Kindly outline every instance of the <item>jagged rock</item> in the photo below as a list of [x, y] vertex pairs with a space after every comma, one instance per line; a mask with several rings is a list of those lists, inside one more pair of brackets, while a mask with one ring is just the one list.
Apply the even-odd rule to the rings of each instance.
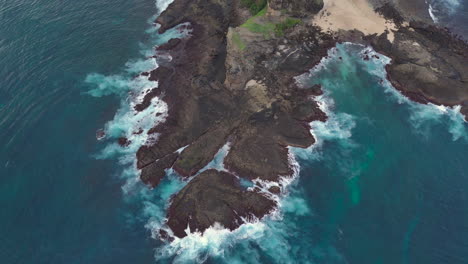
[[174, 169], [182, 176], [191, 176], [195, 174], [210, 162], [221, 147], [225, 144], [231, 128], [233, 124], [222, 123], [222, 124], [211, 130], [201, 136], [186, 148], [182, 152], [174, 165]]
[[176, 237], [183, 237], [188, 234], [184, 231], [188, 226], [192, 232], [197, 230], [203, 232], [215, 223], [219, 223], [223, 226], [232, 230], [244, 223], [244, 219], [248, 219], [252, 217], [260, 218], [275, 208], [275, 202], [256, 192], [244, 190], [235, 176], [229, 173], [215, 170], [207, 170], [196, 177], [191, 181], [178, 193], [173, 197], [171, 205], [169, 209], [167, 224], [171, 229]]
[[322, 9], [324, 5], [323, 0], [296, 0], [292, 1], [282, 0], [270, 0], [269, 2], [270, 8], [281, 11], [287, 10], [291, 15], [299, 17], [303, 17], [318, 13]]
[[161, 180], [165, 175], [165, 169], [172, 167], [174, 163], [178, 156], [178, 153], [172, 153], [144, 167], [141, 172], [140, 178], [144, 183], [149, 185], [153, 187], [157, 186]]
[[390, 43], [382, 38], [375, 37], [371, 43], [375, 50], [392, 58], [392, 62], [386, 67], [388, 77], [394, 86], [404, 94], [414, 100], [421, 103], [426, 103], [430, 102], [439, 105], [453, 106], [454, 105], [462, 105], [463, 109], [462, 112], [467, 112], [465, 103], [468, 99], [468, 57], [468, 44], [462, 40], [454, 36], [446, 30], [419, 22], [413, 22], [407, 27], [400, 27], [396, 33], [394, 42]]
[[[290, 176], [293, 172], [288, 160], [288, 146], [306, 148], [315, 142], [307, 123], [316, 120], [325, 121], [326, 117], [312, 97], [322, 94], [319, 86], [299, 88], [294, 78], [316, 65], [338, 41], [352, 41], [364, 44], [371, 44], [377, 51], [393, 58], [392, 64], [387, 67], [389, 78], [396, 87], [414, 100], [449, 105], [462, 104], [462, 113], [468, 113], [466, 50], [466, 43], [457, 40], [441, 29], [414, 22], [409, 28], [400, 18], [407, 19], [407, 15], [398, 16], [399, 9], [382, 9], [381, 13], [389, 19], [396, 20], [399, 27], [393, 43], [388, 40], [386, 34], [367, 36], [356, 30], [329, 33], [309, 24], [299, 24], [285, 31], [281, 36], [272, 37], [271, 32], [255, 32], [239, 25], [245, 21], [245, 9], [239, 7], [240, 1], [194, 0], [175, 0], [158, 19], [162, 32], [181, 23], [189, 22], [192, 32], [189, 38], [173, 40], [159, 49], [172, 57], [172, 61], [157, 61], [161, 66], [150, 74], [149, 79], [159, 81], [158, 94], [169, 106], [167, 121], [154, 127], [149, 133], [161, 133], [155, 145], [141, 147], [137, 153], [138, 168], [142, 169], [142, 180], [155, 187], [164, 175], [164, 169], [172, 167], [184, 176], [196, 176], [172, 200], [169, 210], [167, 224], [178, 238], [186, 235], [185, 229], [204, 231], [216, 222], [232, 230], [244, 222], [243, 218], [252, 215], [261, 218], [276, 207], [274, 201], [254, 191], [248, 191], [240, 187], [236, 177], [277, 181], [282, 177]], [[311, 1], [271, 0], [270, 8], [287, 12], [289, 16], [304, 17], [318, 12], [323, 6], [323, 1]], [[225, 160], [225, 167], [233, 173], [210, 170], [196, 175], [228, 140], [232, 146]], [[280, 12], [269, 10], [261, 22], [270, 27], [282, 19]], [[137, 110], [145, 109], [157, 91], [148, 93]], [[179, 154], [176, 150], [188, 146]], [[278, 189], [272, 189], [271, 193], [277, 193]]]

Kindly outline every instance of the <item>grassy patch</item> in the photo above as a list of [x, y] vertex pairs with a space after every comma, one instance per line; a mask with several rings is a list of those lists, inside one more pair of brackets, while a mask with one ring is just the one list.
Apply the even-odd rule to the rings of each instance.
[[266, 9], [265, 8], [267, 4], [267, 0], [241, 0], [242, 5], [247, 8], [248, 8], [250, 12], [252, 15], [256, 15], [264, 9]]
[[267, 6], [266, 5], [262, 8], [264, 9], [262, 9], [255, 15], [256, 17], [263, 16], [266, 14], [267, 10]]
[[233, 32], [232, 35], [232, 40], [235, 45], [239, 48], [239, 50], [243, 51], [246, 47], [245, 43], [242, 40], [238, 32]]
[[254, 23], [254, 19], [265, 15], [267, 10], [267, 9], [266, 5], [262, 10], [255, 15], [251, 17], [242, 25], [240, 26], [243, 26]]
[[288, 29], [293, 27], [298, 24], [302, 22], [301, 21], [300, 19], [292, 18], [285, 18], [287, 19], [280, 23], [275, 25], [274, 31], [276, 36], [282, 36], [284, 35], [284, 31]]
[[240, 26], [246, 28], [252, 32], [256, 33], [260, 33], [267, 37], [273, 32], [275, 28], [275, 24], [271, 23], [264, 23], [260, 24], [253, 21], [248, 21], [242, 25]]
[[260, 33], [264, 35], [265, 37], [269, 37], [274, 30], [275, 25], [272, 23], [259, 23], [255, 22], [256, 18], [260, 17], [265, 15], [267, 11], [267, 7], [266, 6], [255, 15], [248, 19], [245, 23], [240, 26], [246, 28], [250, 31], [256, 33]]
[[296, 25], [302, 22], [300, 19], [292, 18], [286, 18], [283, 22], [275, 24], [273, 23], [259, 23], [255, 22], [255, 18], [264, 15], [266, 11], [265, 7], [265, 12], [261, 11], [257, 15], [250, 18], [243, 24], [240, 26], [246, 28], [252, 32], [257, 33], [261, 33], [267, 38], [273, 34], [279, 37], [284, 35], [284, 31], [295, 26]]

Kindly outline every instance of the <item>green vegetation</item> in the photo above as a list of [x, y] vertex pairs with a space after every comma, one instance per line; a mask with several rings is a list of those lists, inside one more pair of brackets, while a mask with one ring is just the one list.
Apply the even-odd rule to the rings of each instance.
[[284, 35], [284, 31], [288, 29], [293, 27], [298, 24], [302, 22], [301, 21], [300, 19], [292, 18], [287, 18], [286, 20], [280, 23], [275, 25], [274, 31], [276, 36], [282, 36]]
[[251, 14], [255, 16], [256, 15], [264, 9], [265, 9], [267, 4], [267, 0], [241, 0], [242, 5], [247, 8], [248, 8]]
[[264, 23], [260, 24], [255, 22], [256, 18], [266, 15], [267, 8], [266, 6], [261, 10], [257, 13], [257, 14], [250, 18], [243, 24], [240, 26], [246, 28], [252, 32], [256, 33], [260, 33], [264, 35], [265, 37], [269, 37], [272, 32], [273, 32], [275, 25], [272, 23]]
[[265, 4], [264, 8], [259, 11], [255, 16], [256, 17], [264, 16], [266, 14], [267, 10], [267, 6]]
[[245, 43], [242, 40], [238, 32], [233, 32], [232, 35], [232, 40], [233, 42], [241, 51], [245, 49], [246, 47]]
[[[257, 12], [243, 24], [239, 27], [243, 27], [254, 33], [258, 33], [263, 34], [265, 38], [270, 38], [273, 34], [277, 36], [283, 36], [285, 30], [289, 29], [302, 22], [300, 19], [292, 18], [288, 17], [283, 21], [277, 24], [268, 22], [258, 23], [262, 19], [257, 19], [266, 15], [267, 9], [266, 2], [265, 0], [265, 4], [261, 10]], [[233, 40], [240, 48], [242, 51], [245, 47], [240, 37], [237, 33], [237, 36], [233, 35]], [[242, 0], [243, 2], [246, 1], [253, 1], [251, 0]]]
[[264, 35], [267, 37], [273, 32], [275, 28], [275, 24], [271, 23], [266, 23], [260, 24], [252, 21], [248, 21], [242, 25], [240, 26], [248, 29], [252, 32], [256, 33], [260, 33]]
[[302, 22], [300, 19], [292, 18], [287, 18], [282, 22], [277, 24], [271, 23], [259, 23], [255, 22], [258, 17], [265, 15], [266, 11], [266, 7], [257, 14], [249, 19], [243, 24], [240, 26], [250, 30], [251, 32], [263, 34], [266, 38], [270, 37], [273, 33], [277, 36], [283, 36], [285, 30], [289, 29]]

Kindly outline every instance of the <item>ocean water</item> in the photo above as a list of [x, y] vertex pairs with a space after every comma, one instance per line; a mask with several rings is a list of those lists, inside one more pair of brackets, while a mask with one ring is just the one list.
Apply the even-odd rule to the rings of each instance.
[[468, 23], [468, 0], [429, 0], [425, 1], [429, 4], [429, 13], [431, 17], [435, 23], [451, 29], [452, 32], [461, 36], [466, 40], [468, 40], [468, 27], [466, 26]]
[[9, 0], [0, 2], [0, 142], [0, 263], [151, 263], [154, 259], [152, 250], [154, 243], [144, 225], [133, 224], [126, 215], [139, 210], [123, 202], [122, 185], [126, 182], [118, 177], [121, 171], [113, 160], [101, 160], [94, 158], [105, 145], [96, 140], [95, 132], [112, 118], [118, 109], [120, 100], [119, 96], [93, 97], [87, 93], [91, 88], [85, 77], [94, 72], [109, 74], [124, 71], [126, 62], [141, 57], [141, 43], [146, 43], [149, 38], [146, 32], [150, 18], [157, 12], [154, 0], [89, 0], [73, 1], [51, 0]]
[[[202, 234], [196, 233], [169, 243], [160, 243], [156, 231], [162, 226], [169, 198], [186, 184], [171, 169], [157, 188], [150, 190], [139, 182], [133, 155], [140, 145], [153, 143], [158, 138], [133, 134], [140, 130], [147, 131], [154, 122], [163, 122], [166, 117], [166, 105], [156, 97], [148, 110], [136, 114], [132, 108], [148, 90], [158, 85], [137, 74], [157, 67], [157, 59], [171, 59], [163, 54], [155, 54], [153, 47], [175, 36], [190, 37], [190, 32], [173, 29], [162, 35], [157, 34], [153, 18], [170, 3], [144, 0], [108, 1], [16, 1], [0, 2], [0, 15], [5, 26], [0, 28], [0, 125], [0, 263], [359, 263], [468, 263], [468, 161], [468, 126], [457, 109], [415, 104], [402, 96], [385, 80], [384, 65], [390, 61], [385, 56], [365, 62], [360, 54], [368, 48], [348, 43], [338, 45], [320, 65], [297, 79], [304, 85], [321, 83], [326, 94], [316, 98], [329, 117], [327, 123], [311, 122], [311, 129], [318, 143], [308, 149], [290, 149], [290, 161], [296, 172], [293, 178], [283, 180], [287, 196], [277, 197], [280, 208], [261, 222], [254, 218], [233, 233], [217, 225]], [[225, 144], [207, 168], [224, 169], [222, 162], [231, 145]], [[123, 135], [131, 139], [129, 147], [120, 147], [115, 140]], [[106, 136], [97, 141], [95, 132], [100, 128]], [[259, 182], [265, 190], [273, 183]], [[252, 182], [243, 182], [247, 189]]]

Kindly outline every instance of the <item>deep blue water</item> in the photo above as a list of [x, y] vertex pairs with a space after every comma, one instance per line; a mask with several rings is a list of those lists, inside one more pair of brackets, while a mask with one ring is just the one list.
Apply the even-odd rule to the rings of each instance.
[[[133, 78], [138, 72], [155, 67], [154, 60], [144, 58], [151, 54], [151, 47], [168, 39], [174, 32], [158, 36], [148, 23], [157, 11], [153, 0], [14, 1], [0, 2], [0, 104], [0, 263], [149, 263], [206, 261], [212, 263], [468, 263], [468, 161], [468, 127], [456, 110], [419, 105], [406, 100], [382, 81], [385, 58], [364, 62], [358, 54], [364, 47], [349, 45], [339, 46], [334, 57], [301, 81], [321, 83], [326, 93], [320, 99], [330, 118], [327, 123], [312, 122], [313, 132], [319, 142], [309, 150], [293, 150], [300, 168], [299, 177], [289, 184], [290, 195], [281, 200], [281, 211], [264, 222], [247, 224], [234, 233], [214, 228], [201, 237], [196, 235], [164, 245], [151, 237], [151, 232], [161, 225], [168, 198], [185, 184], [172, 171], [156, 190], [149, 190], [138, 183], [133, 165], [134, 150], [147, 138], [134, 137], [130, 148], [123, 149], [115, 144], [115, 137], [132, 134], [139, 120], [147, 120], [157, 111], [164, 112], [164, 104], [155, 100], [151, 111], [136, 116], [129, 110], [135, 96], [127, 97], [130, 90], [136, 93], [154, 85], [143, 80]], [[221, 167], [223, 155], [229, 150], [226, 145], [209, 167]], [[97, 141], [95, 131], [104, 127], [108, 139]]]
[[89, 72], [111, 73], [120, 71], [128, 60], [139, 56], [140, 44], [148, 37], [144, 30], [148, 27], [147, 20], [156, 12], [153, 0], [89, 0], [73, 1], [51, 0], [9, 0], [0, 2], [0, 140], [0, 263], [149, 263], [153, 258], [151, 249], [153, 242], [143, 226], [128, 224], [123, 212], [132, 211], [122, 201], [121, 180], [114, 176], [116, 164], [111, 161], [96, 160], [93, 156], [102, 146], [97, 143], [95, 133], [108, 120], [112, 118], [119, 104], [119, 97], [94, 98], [83, 93], [90, 88], [84, 81]]

